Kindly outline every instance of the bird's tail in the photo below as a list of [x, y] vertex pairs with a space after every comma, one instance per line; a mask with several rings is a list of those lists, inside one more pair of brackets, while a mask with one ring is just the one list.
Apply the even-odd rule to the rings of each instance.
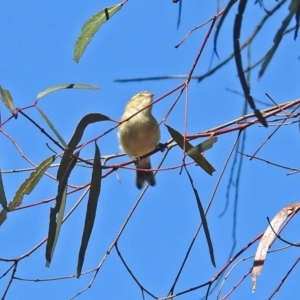
[[[144, 159], [143, 159], [138, 162], [136, 173], [136, 185], [138, 189], [141, 189], [143, 186], [145, 181], [149, 183], [150, 186], [154, 186], [156, 183], [153, 171], [147, 171], [145, 170], [151, 169], [151, 163], [149, 158], [148, 157]], [[146, 169], [144, 170], [137, 170], [139, 169]]]

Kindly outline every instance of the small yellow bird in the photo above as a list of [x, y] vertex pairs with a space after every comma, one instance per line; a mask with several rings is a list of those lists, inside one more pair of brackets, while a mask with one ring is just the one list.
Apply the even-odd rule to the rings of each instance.
[[[120, 125], [118, 135], [121, 149], [131, 158], [137, 158], [136, 167], [137, 165], [136, 180], [136, 186], [140, 189], [143, 187], [145, 180], [152, 186], [156, 185], [153, 171], [146, 171], [151, 168], [150, 156], [139, 160], [139, 158], [155, 149], [160, 140], [160, 131], [157, 120], [153, 116], [151, 112], [152, 108], [150, 105], [152, 103], [153, 95], [152, 93], [145, 91], [136, 94], [130, 99], [125, 107], [125, 110], [120, 121], [127, 119], [139, 111], [141, 111], [136, 115], [127, 121], [126, 121]], [[150, 106], [142, 111], [139, 110], [147, 106]], [[144, 169], [146, 170], [139, 170]]]

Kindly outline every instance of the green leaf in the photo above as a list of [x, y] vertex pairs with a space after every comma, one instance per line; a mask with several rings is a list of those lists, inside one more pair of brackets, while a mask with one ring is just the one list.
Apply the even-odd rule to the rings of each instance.
[[95, 145], [95, 150], [93, 170], [92, 175], [90, 191], [89, 196], [87, 207], [84, 227], [81, 244], [78, 258], [77, 273], [77, 278], [79, 278], [81, 273], [84, 260], [85, 254], [91, 234], [93, 227], [96, 215], [97, 206], [100, 193], [101, 185], [102, 172], [101, 163], [100, 151], [96, 143]]
[[50, 221], [49, 225], [48, 238], [46, 248], [46, 265], [49, 266], [53, 255], [54, 249], [58, 236], [59, 231], [58, 224], [56, 218], [57, 213], [59, 213], [63, 199], [69, 176], [70, 176], [71, 172], [75, 166], [79, 155], [79, 151], [73, 154], [76, 147], [80, 141], [83, 135], [84, 131], [89, 124], [101, 121], [111, 120], [110, 118], [104, 115], [97, 113], [92, 113], [83, 117], [77, 126], [75, 132], [72, 137], [65, 151], [60, 164], [57, 174], [57, 178], [59, 182], [58, 187], [58, 191], [56, 199], [56, 206], [50, 210]]
[[96, 90], [100, 88], [98, 87], [93, 85], [85, 84], [63, 84], [61, 85], [55, 86], [48, 88], [45, 90], [41, 92], [37, 95], [37, 100], [49, 94], [50, 93], [60, 90], [67, 89], [89, 89]]
[[[201, 168], [209, 174], [212, 175], [212, 174], [215, 170], [213, 166], [198, 152], [193, 150], [192, 151], [193, 147], [188, 141], [184, 140], [184, 137], [177, 131], [171, 127], [167, 125], [165, 125], [167, 128], [170, 134], [174, 140], [182, 149], [186, 151], [187, 155], [191, 157]], [[207, 146], [208, 145], [204, 146], [207, 147]]]
[[0, 92], [1, 98], [4, 103], [8, 109], [9, 109], [12, 114], [14, 113], [14, 105], [13, 100], [9, 91], [4, 89], [0, 86]]
[[68, 164], [73, 152], [80, 141], [83, 135], [85, 129], [89, 124], [101, 121], [104, 121], [111, 120], [110, 118], [104, 115], [97, 113], [92, 113], [83, 117], [77, 126], [77, 127], [65, 151], [58, 169], [57, 175], [57, 179], [60, 179], [61, 174]]
[[[58, 238], [61, 226], [64, 209], [66, 198], [66, 191], [67, 187], [68, 179], [72, 171], [76, 164], [78, 156], [79, 156], [79, 152], [77, 152], [72, 155], [68, 165], [67, 165], [65, 170], [63, 170], [58, 186], [58, 190], [56, 198], [56, 204], [54, 208], [50, 208], [50, 219], [49, 226], [47, 243], [46, 248], [46, 266], [49, 267], [51, 261], [53, 256], [54, 251]], [[58, 219], [55, 218], [58, 213]]]
[[13, 210], [20, 205], [21, 205], [23, 197], [25, 194], [29, 195], [33, 190], [39, 182], [43, 175], [53, 162], [55, 158], [55, 156], [51, 156], [43, 161], [30, 175], [21, 185], [17, 191], [14, 198], [12, 202], [10, 202], [8, 206], [9, 210]]
[[[274, 43], [270, 50], [267, 53], [264, 58], [261, 68], [259, 72], [259, 77], [261, 77], [264, 73], [268, 65], [272, 59], [282, 39], [284, 34], [294, 15], [294, 13], [290, 6], [291, 11], [289, 13], [283, 21], [281, 26], [278, 30], [275, 36], [273, 41]], [[297, 3], [299, 1], [297, 0], [293, 0], [291, 4], [293, 3]]]
[[0, 202], [3, 208], [1, 212], [0, 213], [0, 227], [5, 220], [6, 220], [7, 216], [8, 207], [7, 206], [7, 200], [5, 194], [4, 187], [2, 179], [2, 175], [1, 170], [0, 168]]
[[167, 125], [165, 125], [167, 128], [172, 137], [177, 144], [183, 149], [187, 152], [193, 147], [188, 141], [184, 140], [184, 138], [178, 131]]
[[113, 6], [105, 8], [92, 17], [85, 23], [77, 40], [75, 46], [74, 54], [74, 58], [73, 58], [77, 63], [80, 59], [87, 46], [90, 42], [95, 33], [96, 33], [102, 24], [109, 20], [114, 14], [120, 10], [123, 4], [118, 4]]
[[67, 186], [64, 190], [64, 191], [61, 198], [61, 203], [60, 208], [58, 212], [57, 220], [54, 224], [54, 222], [52, 222], [51, 227], [51, 235], [50, 232], [50, 225], [49, 228], [49, 233], [51, 240], [53, 235], [54, 236], [50, 254], [50, 260], [46, 260], [46, 267], [49, 267], [57, 242], [61, 227], [65, 210], [66, 200], [67, 190]]
[[217, 142], [217, 137], [213, 137], [204, 141], [196, 146], [192, 147], [188, 152], [187, 150], [187, 155], [192, 155], [204, 152], [208, 150], [213, 147], [213, 144]]
[[67, 144], [55, 128], [51, 121], [49, 119], [43, 111], [37, 106], [36, 107], [48, 125], [54, 133], [61, 143], [66, 149], [67, 145]]
[[196, 188], [194, 186], [192, 178], [189, 173], [186, 167], [185, 168], [189, 179], [194, 192], [194, 193], [197, 203], [200, 215], [202, 221], [203, 227], [209, 250], [211, 261], [214, 267], [216, 267], [214, 255], [213, 245], [211, 239], [207, 221], [203, 207], [198, 193]]
[[7, 209], [7, 200], [5, 194], [4, 187], [2, 179], [2, 175], [1, 170], [0, 168], [0, 202], [3, 208], [3, 209]]
[[3, 209], [0, 213], [0, 227], [2, 225], [7, 218], [7, 210]]

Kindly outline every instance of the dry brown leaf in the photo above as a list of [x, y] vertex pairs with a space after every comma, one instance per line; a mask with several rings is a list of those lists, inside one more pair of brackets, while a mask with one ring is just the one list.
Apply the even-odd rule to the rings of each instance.
[[270, 223], [271, 224], [266, 230], [260, 241], [255, 255], [253, 267], [252, 272], [252, 292], [254, 292], [256, 288], [256, 277], [261, 273], [266, 256], [269, 249], [279, 234], [282, 225], [286, 222], [288, 217], [292, 217], [292, 215], [296, 214], [300, 208], [300, 202], [292, 204], [285, 207], [277, 213]]

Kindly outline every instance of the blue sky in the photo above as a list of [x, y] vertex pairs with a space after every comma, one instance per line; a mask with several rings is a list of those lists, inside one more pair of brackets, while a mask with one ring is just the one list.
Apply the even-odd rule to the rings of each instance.
[[[16, 107], [23, 108], [33, 104], [38, 93], [51, 86], [68, 83], [84, 83], [100, 86], [99, 90], [69, 90], [52, 93], [40, 100], [39, 105], [51, 120], [65, 140], [69, 141], [80, 119], [88, 113], [99, 112], [119, 121], [127, 100], [137, 92], [145, 90], [153, 91], [156, 100], [183, 82], [179, 79], [120, 83], [114, 81], [118, 79], [188, 74], [209, 28], [209, 24], [194, 32], [181, 47], [175, 48], [189, 30], [211, 18], [217, 11], [216, 5], [195, 1], [183, 2], [181, 24], [177, 30], [178, 5], [168, 1], [129, 1], [95, 35], [78, 64], [73, 61], [74, 44], [85, 21], [100, 10], [118, 3], [111, 1], [41, 1], [33, 0], [28, 2], [12, 0], [0, 2], [1, 17], [0, 24], [1, 43], [0, 52], [0, 85], [11, 92]], [[165, 170], [157, 173], [157, 187], [148, 190], [131, 218], [118, 243], [119, 249], [133, 273], [145, 288], [158, 297], [166, 297], [200, 221], [196, 200], [185, 173], [172, 167], [182, 164], [182, 151], [176, 146], [170, 152], [163, 166]], [[226, 192], [232, 164], [231, 160], [218, 189], [207, 218], [215, 253], [217, 268], [211, 265], [205, 237], [202, 230], [199, 234], [175, 289], [176, 293], [204, 283], [211, 279], [226, 263], [233, 243], [232, 232], [235, 220], [237, 242], [234, 254], [267, 228], [266, 216], [272, 218], [283, 206], [299, 201], [298, 185], [299, 175], [287, 176], [287, 171], [259, 161], [244, 159], [241, 175], [236, 217], [233, 216], [234, 205], [233, 188], [224, 216], [220, 216], [226, 206]], [[231, 62], [212, 76], [200, 82], [191, 81], [188, 91], [187, 134], [202, 132], [241, 117], [244, 98], [225, 89], [241, 91], [234, 63]], [[86, 255], [83, 271], [95, 268], [100, 262], [119, 231], [140, 194], [134, 184], [134, 171], [125, 169], [120, 169], [103, 180], [95, 225]], [[45, 245], [19, 263], [16, 276], [28, 279], [43, 279], [63, 277], [75, 274], [86, 208], [86, 197], [63, 226], [50, 268], [45, 267]], [[269, 93], [278, 104], [299, 98], [299, 40], [293, 41], [293, 33], [285, 36], [281, 45], [263, 77], [258, 81], [258, 67], [251, 74], [251, 89], [253, 97], [272, 105], [264, 93]], [[0, 229], [0, 258], [14, 258], [28, 252], [47, 235], [50, 209], [54, 202], [12, 212]], [[142, 299], [142, 294], [113, 249], [100, 270], [92, 287], [77, 299]], [[40, 283], [14, 280], [5, 299], [69, 299], [87, 286], [93, 275], [89, 274], [81, 277]], [[267, 299], [299, 255], [293, 248], [269, 255], [262, 273], [258, 280], [256, 293], [251, 294], [251, 276], [232, 294], [231, 299]], [[218, 136], [218, 142], [204, 155], [217, 170], [211, 177], [194, 165], [188, 166], [204, 207], [206, 207], [238, 132], [234, 132]], [[26, 156], [37, 164], [52, 154], [46, 144], [59, 151], [43, 134], [20, 115], [3, 126], [3, 130], [14, 138]], [[258, 156], [283, 165], [298, 168], [299, 127], [296, 123], [280, 129], [259, 152]], [[255, 62], [264, 55], [272, 45], [274, 35], [288, 11], [287, 3], [266, 25], [251, 47], [251, 61]], [[0, 166], [2, 171], [31, 167], [8, 138], [0, 134]], [[45, 176], [32, 194], [23, 198], [23, 205], [29, 205], [56, 196], [57, 182]], [[263, 128], [258, 124], [247, 129], [244, 153], [252, 154], [273, 131], [275, 127]], [[221, 62], [232, 52], [232, 25], [237, 6], [224, 22], [218, 41], [218, 51]], [[265, 13], [258, 5], [249, 2], [240, 41], [245, 40]], [[218, 58], [212, 55], [213, 34], [209, 40], [193, 75], [201, 75], [218, 62]], [[10, 200], [21, 183], [29, 176], [28, 172], [3, 174], [6, 197]], [[226, 281], [220, 296], [225, 295], [253, 264], [252, 258], [237, 265]], [[165, 123], [183, 133], [184, 127], [185, 97], [182, 97]], [[116, 130], [97, 141], [103, 156], [120, 153]], [[298, 274], [297, 266], [277, 295], [277, 299], [295, 299]], [[174, 93], [154, 105], [153, 113], [159, 121], [163, 120], [178, 93]], [[90, 182], [91, 170], [78, 166], [69, 180], [70, 184], [81, 186]], [[102, 122], [89, 126], [82, 141], [89, 141], [114, 125]], [[283, 233], [286, 239], [297, 242], [296, 229], [299, 223], [296, 216]], [[49, 132], [47, 125], [35, 109], [31, 108], [25, 112]], [[205, 288], [183, 295], [177, 299], [200, 299], [206, 292]], [[68, 197], [66, 212], [70, 210], [83, 192], [79, 191]], [[161, 142], [167, 142], [171, 137], [162, 123], [161, 128]], [[10, 274], [0, 279], [0, 295], [6, 289]], [[93, 157], [93, 148], [90, 144], [80, 155], [85, 158]], [[160, 163], [163, 153], [157, 153], [151, 157], [154, 168]], [[10, 116], [3, 103], [0, 107], [2, 122]], [[10, 263], [0, 261], [0, 276], [9, 268]], [[255, 253], [256, 244], [240, 257], [245, 258]], [[111, 160], [112, 165], [127, 161], [127, 156]], [[50, 168], [49, 173], [55, 176], [57, 168]], [[220, 282], [212, 293], [214, 298], [220, 286]], [[282, 243], [276, 241], [274, 248], [283, 247]], [[200, 143], [204, 139], [199, 139], [192, 144]], [[256, 105], [261, 109], [266, 108], [261, 104]]]

